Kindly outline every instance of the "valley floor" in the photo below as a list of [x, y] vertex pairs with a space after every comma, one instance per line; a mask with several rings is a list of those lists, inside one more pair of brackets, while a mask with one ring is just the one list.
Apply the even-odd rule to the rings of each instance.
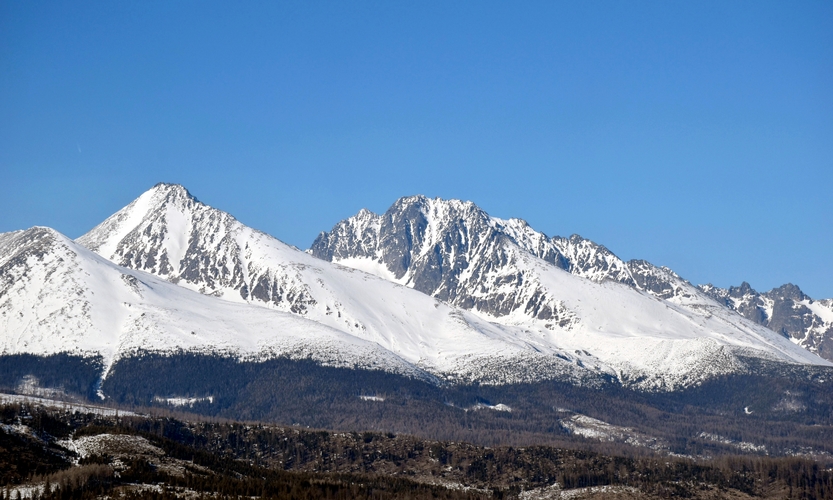
[[809, 459], [726, 456], [709, 460], [654, 456], [632, 457], [548, 446], [513, 447], [509, 446], [486, 447], [457, 441], [436, 441], [400, 434], [372, 432], [337, 432], [253, 423], [143, 415], [94, 405], [53, 403], [49, 400], [6, 396], [0, 408], [0, 497], [48, 499], [89, 498], [269, 498], [467, 499], [484, 498], [556, 499], [639, 498], [789, 498], [816, 499], [833, 498], [833, 469]]

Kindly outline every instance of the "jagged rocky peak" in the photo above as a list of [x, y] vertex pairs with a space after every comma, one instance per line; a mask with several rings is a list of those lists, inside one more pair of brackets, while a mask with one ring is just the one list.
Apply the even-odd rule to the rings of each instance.
[[[487, 233], [495, 229], [490, 217], [473, 203], [456, 200], [431, 199], [421, 195], [400, 198], [381, 216], [364, 209], [357, 214], [336, 224], [330, 232], [322, 232], [310, 248], [310, 253], [322, 259], [339, 262], [349, 259], [366, 258], [382, 263], [396, 279], [402, 279], [413, 265], [418, 265], [422, 258], [433, 252], [435, 258], [446, 251], [469, 249], [479, 244], [483, 232]], [[447, 267], [454, 263], [446, 262], [432, 262], [441, 267]]]
[[[308, 252], [313, 256], [367, 272], [415, 289], [449, 304], [487, 316], [490, 321], [512, 325], [534, 325], [554, 331], [581, 328], [587, 314], [599, 315], [599, 310], [586, 311], [575, 297], [579, 290], [592, 290], [589, 296], [602, 294], [606, 290], [642, 303], [628, 287], [674, 304], [675, 309], [708, 322], [713, 316], [728, 323], [744, 325], [744, 320], [719, 305], [728, 300], [715, 290], [700, 290], [668, 268], [655, 266], [643, 260], [623, 261], [607, 248], [578, 235], [551, 238], [520, 219], [501, 219], [492, 217], [472, 203], [419, 196], [398, 199], [384, 214], [378, 215], [366, 210], [335, 225], [331, 231], [320, 234]], [[625, 286], [620, 288], [604, 281], [613, 281]], [[626, 316], [615, 320], [616, 324], [628, 320]]]
[[811, 300], [799, 287], [791, 283], [787, 283], [777, 288], [774, 288], [765, 294], [770, 298], [775, 299], [799, 301]]
[[413, 288], [457, 306], [500, 317], [519, 311], [528, 316], [548, 321], [559, 316], [560, 301], [541, 286], [539, 272], [524, 259], [535, 257], [577, 276], [597, 282], [613, 280], [663, 298], [698, 295], [697, 290], [668, 269], [658, 268], [644, 261], [625, 262], [605, 247], [578, 235], [550, 238], [519, 218], [501, 219], [490, 216], [475, 204], [458, 200], [432, 199], [422, 196], [400, 198], [381, 216], [365, 210], [336, 224], [331, 231], [320, 234], [308, 252], [314, 256], [373, 273]]
[[572, 269], [572, 262], [565, 256], [566, 248], [558, 245], [556, 237], [552, 239], [542, 232], [536, 231], [524, 219], [512, 218], [506, 220], [491, 218], [492, 223], [522, 249], [562, 269], [568, 270]]
[[492, 217], [471, 202], [414, 196], [399, 199], [381, 216], [365, 210], [336, 224], [331, 231], [321, 233], [308, 251], [316, 257], [359, 268], [399, 282], [433, 295], [442, 290], [440, 297], [445, 297], [448, 283], [465, 270], [467, 277], [474, 272], [471, 267], [474, 262], [482, 263], [485, 253], [494, 254], [487, 260], [490, 270], [505, 269], [510, 259], [506, 249], [513, 248], [528, 253], [572, 274], [598, 282], [612, 280], [645, 291], [661, 298], [688, 297], [700, 294], [694, 287], [667, 268], [660, 268], [642, 260], [625, 262], [604, 246], [575, 234], [569, 237], [551, 237], [532, 228], [526, 221], [517, 218], [503, 219]]
[[207, 294], [271, 304], [281, 309], [302, 313], [315, 302], [306, 286], [285, 265], [278, 270], [262, 265], [264, 252], [284, 250], [287, 245], [242, 224], [229, 214], [201, 203], [181, 185], [159, 183], [124, 208], [78, 239], [77, 242], [121, 266], [148, 272]]
[[[115, 360], [119, 350], [152, 345], [168, 351], [183, 347], [228, 349], [267, 356], [291, 353], [333, 361], [350, 352], [351, 360], [383, 357], [385, 365], [457, 380], [519, 381], [568, 376], [578, 369], [604, 374], [622, 374], [622, 381], [652, 387], [674, 387], [737, 368], [734, 354], [759, 349], [780, 359], [819, 364], [815, 357], [775, 333], [745, 321], [709, 300], [716, 311], [699, 312], [682, 304], [667, 304], [620, 284], [576, 276], [551, 263], [558, 255], [571, 272], [596, 272], [580, 262], [611, 264], [599, 272], [624, 267], [607, 249], [579, 237], [550, 238], [519, 219], [497, 220], [469, 202], [407, 197], [380, 216], [364, 210], [319, 239], [316, 249], [351, 267], [365, 266], [386, 280], [325, 262], [238, 222], [230, 215], [202, 204], [180, 186], [157, 185], [78, 240], [96, 250], [99, 255], [55, 233], [55, 244], [42, 261], [27, 255], [16, 269], [0, 275], [17, 288], [0, 298], [0, 329], [19, 353], [32, 347], [91, 348]], [[672, 272], [643, 263], [644, 275], [675, 278]], [[22, 234], [0, 235], [1, 247]], [[425, 293], [392, 284], [394, 280]], [[64, 344], [51, 341], [55, 331]], [[584, 262], [569, 256], [588, 256]]]
[[771, 313], [770, 309], [762, 296], [757, 291], [753, 289], [749, 283], [745, 282], [738, 286], [733, 286], [727, 289], [720, 288], [710, 284], [706, 285], [702, 285], [698, 287], [701, 291], [721, 304], [738, 313], [750, 320], [762, 325], [767, 326]]
[[790, 283], [781, 286], [764, 293], [757, 292], [747, 281], [738, 286], [733, 286], [726, 289], [709, 284], [698, 287], [705, 293], [730, 309], [753, 321], [779, 333], [811, 351], [827, 359], [833, 359], [833, 305], [833, 301], [815, 301], [801, 291], [799, 287]]
[[630, 280], [626, 277], [616, 280], [663, 299], [692, 299], [699, 293], [696, 288], [667, 267], [658, 267], [644, 260], [636, 259], [627, 262], [627, 269], [630, 274]]
[[562, 268], [569, 264], [546, 234], [533, 230], [526, 221], [514, 218], [506, 220], [491, 217], [471, 201], [434, 199], [419, 195], [400, 198], [381, 216], [364, 209], [357, 214], [336, 224], [331, 231], [321, 233], [311, 246], [310, 253], [320, 258], [337, 262], [359, 258], [367, 258], [383, 264], [399, 280], [403, 279], [412, 265], [419, 263], [422, 256], [432, 259], [435, 266], [453, 268], [454, 264], [463, 265], [465, 261], [439, 262], [438, 257], [448, 252], [446, 256], [467, 254], [481, 245], [499, 240], [510, 241], [527, 251]]
[[605, 247], [574, 233], [570, 238], [554, 237], [552, 241], [556, 248], [562, 253], [569, 264], [565, 268], [573, 274], [596, 281], [609, 279], [633, 286], [634, 282], [631, 276], [626, 263]]
[[535, 290], [535, 281], [519, 263], [517, 250], [521, 247], [553, 263], [563, 263], [563, 258], [546, 236], [531, 229], [525, 222], [518, 219], [502, 220], [491, 217], [473, 203], [457, 200], [430, 199], [424, 196], [412, 196], [399, 199], [383, 215], [376, 215], [364, 210], [352, 217], [340, 222], [329, 232], [321, 233], [309, 250], [314, 256], [360, 269], [403, 284], [451, 304], [496, 316], [507, 315], [520, 307], [529, 309], [529, 313], [535, 317], [550, 319], [557, 307], [556, 303]]

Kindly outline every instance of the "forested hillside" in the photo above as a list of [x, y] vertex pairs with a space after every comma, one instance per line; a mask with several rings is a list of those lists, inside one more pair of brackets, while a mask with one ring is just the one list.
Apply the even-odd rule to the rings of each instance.
[[46, 408], [29, 404], [4, 405], [0, 438], [0, 482], [3, 498], [17, 498], [18, 493], [40, 499], [93, 498], [116, 495], [128, 498], [229, 497], [243, 496], [269, 498], [558, 498], [564, 492], [572, 498], [833, 498], [833, 475], [827, 465], [800, 458], [726, 457], [710, 460], [662, 457], [634, 457], [545, 446], [519, 447], [484, 447], [456, 441], [432, 441], [406, 435], [370, 432], [331, 432], [302, 428], [214, 421], [190, 422], [167, 417], [129, 416], [108, 416]]

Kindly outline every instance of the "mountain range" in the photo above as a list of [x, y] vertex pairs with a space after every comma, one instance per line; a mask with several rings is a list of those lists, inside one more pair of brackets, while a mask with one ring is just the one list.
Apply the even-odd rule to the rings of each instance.
[[694, 286], [666, 267], [657, 267], [643, 260], [623, 261], [605, 247], [578, 236], [550, 238], [519, 219], [502, 220], [489, 215], [472, 203], [414, 196], [399, 199], [382, 216], [363, 210], [319, 235], [309, 251], [317, 257], [365, 271], [418, 290], [456, 306], [481, 313], [502, 322], [512, 321], [509, 317], [543, 321], [550, 326], [569, 326], [569, 314], [563, 311], [559, 316], [560, 297], [569, 297], [571, 292], [541, 285], [541, 275], [555, 272], [550, 268], [528, 270], [520, 261], [531, 255], [573, 275], [598, 283], [613, 281], [680, 307], [693, 314], [710, 315], [717, 314], [738, 325], [743, 324], [733, 315], [726, 315], [725, 309], [772, 330], [826, 359], [833, 359], [833, 299], [814, 301], [794, 285], [788, 284], [763, 294], [756, 292], [746, 283], [726, 290], [710, 285]]
[[158, 184], [75, 241], [46, 226], [0, 234], [0, 390], [32, 396], [95, 400], [126, 408], [167, 407], [220, 417], [306, 425], [318, 428], [407, 432], [433, 439], [471, 440], [484, 444], [603, 440], [663, 453], [705, 456], [711, 453], [742, 452], [833, 456], [833, 400], [833, 363], [829, 361], [833, 300], [811, 300], [792, 284], [761, 294], [744, 285], [727, 289], [692, 285], [669, 269], [638, 260], [625, 262], [603, 246], [578, 236], [550, 238], [519, 219], [495, 219], [470, 202], [412, 196], [399, 199], [382, 216], [364, 210], [321, 233], [305, 252], [242, 223], [229, 214], [201, 202], [180, 185]]
[[[504, 384], [557, 378], [584, 381], [612, 379], [647, 390], [675, 390], [721, 374], [746, 371], [745, 358], [824, 366], [831, 364], [810, 351], [824, 353], [831, 334], [831, 301], [813, 301], [799, 293], [753, 295], [749, 289], [736, 301], [737, 291], [693, 286], [669, 270], [641, 261], [624, 262], [606, 248], [578, 236], [549, 238], [518, 219], [503, 220], [491, 217], [470, 202], [412, 197], [399, 199], [383, 216], [363, 211], [321, 234], [306, 253], [241, 223], [230, 215], [201, 203], [180, 185], [159, 184], [75, 241], [51, 229], [39, 227], [0, 235], [0, 314], [3, 354], [52, 354], [66, 352], [102, 357], [104, 379], [113, 363], [141, 352], [201, 352], [256, 359], [284, 356], [315, 360], [326, 365], [374, 368], [435, 381]], [[803, 314], [803, 323], [784, 320], [786, 314]]]

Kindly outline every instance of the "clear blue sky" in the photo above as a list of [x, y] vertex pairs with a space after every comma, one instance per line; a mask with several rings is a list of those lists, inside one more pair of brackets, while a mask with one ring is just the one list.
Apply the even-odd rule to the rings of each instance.
[[5, 1], [0, 3], [0, 232], [44, 224], [76, 238], [159, 181], [182, 183], [202, 200], [293, 245], [306, 249], [318, 233], [364, 207], [381, 213], [399, 196], [415, 194], [472, 200], [497, 217], [521, 217], [549, 235], [580, 234], [605, 245], [625, 259], [641, 258], [670, 267], [692, 282], [729, 286], [745, 280], [761, 291], [792, 281], [816, 298], [833, 297], [833, 2], [788, 2], [481, 2], [71, 2]]

